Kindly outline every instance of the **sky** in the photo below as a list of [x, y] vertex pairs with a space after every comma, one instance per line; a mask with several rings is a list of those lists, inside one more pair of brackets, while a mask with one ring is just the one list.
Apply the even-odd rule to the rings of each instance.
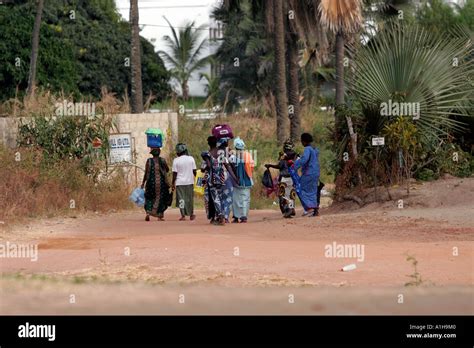
[[[205, 24], [207, 29], [202, 31], [202, 38], [208, 38], [209, 35], [208, 28], [212, 21], [210, 17], [211, 10], [219, 4], [219, 0], [138, 0], [139, 8], [139, 24], [142, 29], [140, 34], [154, 44], [156, 51], [165, 49], [162, 40], [163, 36], [172, 34], [169, 27], [163, 16], [166, 16], [173, 26], [178, 27], [189, 21], [195, 21], [195, 27]], [[191, 95], [205, 95], [205, 83], [199, 80], [198, 74], [195, 74], [189, 84]], [[118, 9], [123, 18], [128, 21], [129, 19], [130, 0], [115, 0]]]

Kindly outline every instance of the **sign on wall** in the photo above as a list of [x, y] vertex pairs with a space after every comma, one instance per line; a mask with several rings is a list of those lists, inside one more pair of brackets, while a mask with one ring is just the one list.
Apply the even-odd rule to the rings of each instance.
[[132, 141], [130, 133], [121, 133], [117, 134], [110, 134], [109, 139], [110, 150], [109, 151], [109, 160], [110, 164], [114, 164], [122, 162], [132, 162]]

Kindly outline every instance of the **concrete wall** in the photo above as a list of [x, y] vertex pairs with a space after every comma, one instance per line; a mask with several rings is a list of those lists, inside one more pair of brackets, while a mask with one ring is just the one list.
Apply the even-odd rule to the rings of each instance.
[[18, 124], [19, 118], [0, 118], [0, 144], [12, 148], [16, 147], [16, 141], [18, 130]]
[[149, 150], [146, 143], [146, 137], [145, 132], [147, 128], [160, 128], [165, 134], [165, 141], [163, 149], [162, 148], [164, 158], [169, 156], [172, 152], [176, 143], [178, 142], [178, 117], [176, 113], [145, 113], [141, 114], [120, 114], [116, 116], [115, 121], [117, 128], [117, 132], [122, 133], [130, 133], [134, 143], [135, 159], [135, 163], [140, 167], [144, 168], [146, 160], [149, 156]]
[[[112, 133], [131, 133], [135, 162], [138, 167], [144, 168], [146, 160], [149, 156], [149, 150], [146, 143], [146, 139], [145, 130], [150, 127], [162, 129], [165, 134], [165, 143], [162, 152], [166, 159], [173, 151], [175, 145], [178, 141], [178, 115], [175, 113], [143, 113], [141, 114], [119, 114], [114, 116], [117, 129], [112, 131]], [[0, 143], [11, 148], [15, 148], [18, 130], [19, 118], [0, 118]], [[142, 173], [139, 169], [137, 177], [141, 177]], [[131, 174], [135, 171], [131, 171]]]

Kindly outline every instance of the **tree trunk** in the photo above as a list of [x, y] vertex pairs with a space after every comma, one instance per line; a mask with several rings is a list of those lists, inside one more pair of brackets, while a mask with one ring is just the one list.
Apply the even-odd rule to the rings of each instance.
[[297, 141], [300, 136], [301, 127], [300, 112], [300, 106], [299, 79], [298, 75], [299, 71], [298, 58], [298, 50], [297, 37], [294, 35], [290, 35], [287, 41], [289, 78], [289, 87], [288, 96], [289, 102], [290, 136], [293, 141]]
[[[336, 106], [344, 104], [344, 92], [345, 88], [344, 79], [344, 38], [343, 34], [340, 30], [336, 35]], [[350, 116], [346, 116], [346, 121], [350, 137], [352, 154], [355, 160], [358, 156], [357, 143], [357, 135], [354, 131], [352, 120]], [[362, 183], [362, 177], [359, 169], [357, 174], [359, 179], [359, 182]], [[335, 115], [336, 119], [336, 125], [338, 124], [337, 120], [339, 115], [337, 113], [337, 108]]]
[[130, 0], [130, 12], [131, 34], [131, 109], [132, 113], [143, 113], [143, 95], [142, 88], [141, 65], [140, 37], [139, 32], [139, 19], [138, 0]]
[[289, 122], [288, 115], [287, 90], [286, 85], [285, 53], [285, 34], [283, 10], [283, 0], [273, 0], [274, 31], [275, 66], [275, 82], [276, 102], [277, 116], [276, 114], [277, 134], [277, 141], [281, 146], [288, 136], [288, 126]]
[[188, 81], [186, 80], [184, 81], [183, 81], [181, 86], [182, 92], [183, 101], [187, 101], [189, 98]]
[[39, 43], [41, 23], [44, 1], [45, 0], [38, 0], [36, 9], [36, 13], [33, 31], [32, 40], [32, 46], [30, 62], [29, 78], [28, 79], [27, 96], [30, 97], [34, 95], [36, 83], [37, 57], [38, 58]]
[[336, 106], [339, 105], [344, 104], [344, 38], [342, 33], [338, 32], [336, 35], [336, 98]]

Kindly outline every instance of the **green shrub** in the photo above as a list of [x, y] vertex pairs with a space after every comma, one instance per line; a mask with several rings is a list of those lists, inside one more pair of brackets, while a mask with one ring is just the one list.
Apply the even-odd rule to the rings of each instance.
[[434, 180], [438, 178], [437, 174], [432, 170], [428, 168], [423, 168], [421, 171], [420, 170], [416, 176], [416, 178], [419, 180], [426, 181], [430, 181]]

